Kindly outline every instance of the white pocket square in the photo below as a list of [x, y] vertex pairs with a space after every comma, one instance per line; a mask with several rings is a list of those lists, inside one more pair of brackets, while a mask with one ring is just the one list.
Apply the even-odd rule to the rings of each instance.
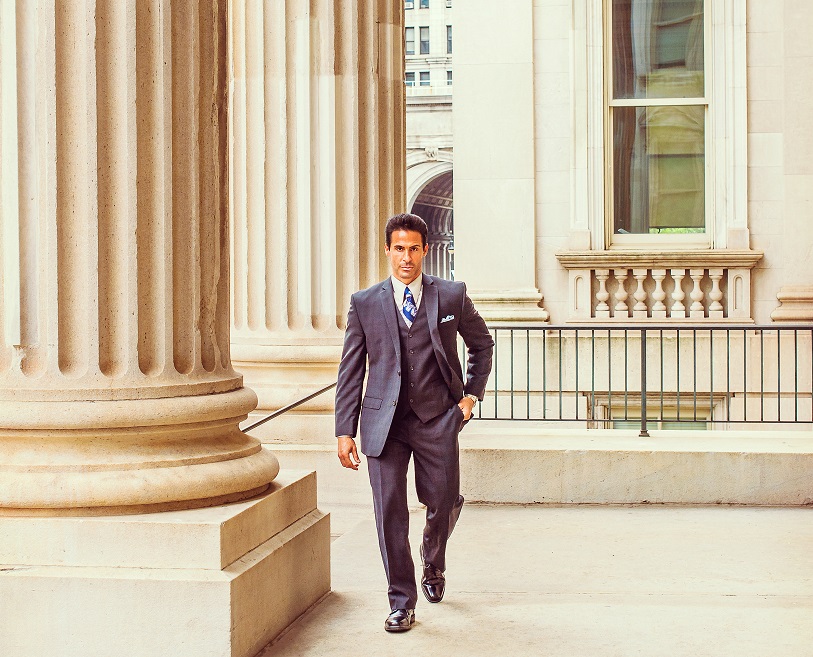
[[443, 318], [440, 322], [440, 323], [444, 323], [450, 321], [454, 319], [454, 315], [447, 315], [447, 316]]

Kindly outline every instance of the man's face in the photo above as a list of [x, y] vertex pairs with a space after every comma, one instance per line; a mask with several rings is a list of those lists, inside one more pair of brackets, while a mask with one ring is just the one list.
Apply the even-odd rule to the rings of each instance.
[[422, 261], [428, 250], [428, 245], [424, 246], [420, 232], [407, 230], [399, 230], [392, 233], [389, 247], [385, 245], [385, 252], [389, 259], [392, 275], [397, 279], [405, 284], [409, 284], [422, 273]]

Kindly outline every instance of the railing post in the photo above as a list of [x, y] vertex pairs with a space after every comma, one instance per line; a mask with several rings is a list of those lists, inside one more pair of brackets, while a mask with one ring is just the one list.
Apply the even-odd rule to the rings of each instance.
[[641, 332], [641, 361], [640, 365], [641, 377], [641, 429], [638, 437], [650, 437], [647, 428], [647, 372], [646, 333], [646, 329], [642, 327]]

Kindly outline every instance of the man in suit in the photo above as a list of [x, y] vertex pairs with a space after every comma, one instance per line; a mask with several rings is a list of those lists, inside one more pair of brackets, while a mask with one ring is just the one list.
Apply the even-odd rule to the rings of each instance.
[[[408, 537], [407, 470], [410, 457], [414, 458], [415, 484], [419, 500], [426, 505], [426, 521], [420, 551], [423, 563], [422, 592], [429, 602], [440, 602], [445, 592], [446, 545], [464, 502], [460, 494], [458, 433], [470, 418], [475, 403], [483, 397], [492, 362], [493, 338], [467, 295], [465, 285], [422, 274], [422, 261], [428, 252], [426, 223], [417, 215], [403, 214], [390, 218], [385, 228], [385, 251], [392, 271], [389, 279], [352, 295], [336, 392], [335, 416], [339, 458], [343, 466], [357, 471], [360, 461], [354, 438], [360, 421], [361, 452], [367, 457], [379, 543], [389, 586], [388, 591], [391, 612], [385, 623], [385, 630], [398, 633], [412, 628], [417, 597], [415, 573]], [[468, 363], [465, 384], [456, 346], [458, 333], [467, 345]], [[363, 383], [368, 365], [367, 385], [362, 396]]]

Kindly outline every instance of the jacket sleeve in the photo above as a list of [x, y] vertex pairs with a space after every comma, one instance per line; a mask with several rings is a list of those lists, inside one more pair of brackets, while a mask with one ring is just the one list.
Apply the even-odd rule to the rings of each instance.
[[467, 364], [466, 381], [464, 389], [465, 394], [475, 394], [482, 402], [491, 368], [494, 342], [485, 322], [466, 293], [464, 284], [462, 315], [458, 327], [458, 331], [467, 346]]
[[342, 356], [338, 372], [335, 405], [335, 436], [356, 436], [362, 398], [362, 390], [366, 369], [367, 355], [366, 338], [356, 310], [355, 298], [351, 297], [350, 309], [349, 309]]

